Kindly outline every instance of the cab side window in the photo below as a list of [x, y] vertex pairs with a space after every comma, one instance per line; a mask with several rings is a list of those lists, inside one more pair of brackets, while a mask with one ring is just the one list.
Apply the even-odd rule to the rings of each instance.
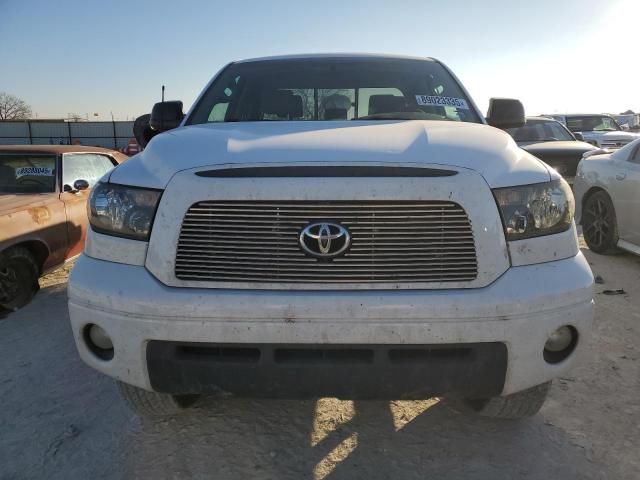
[[638, 145], [632, 153], [629, 159], [629, 161], [636, 164], [640, 164], [640, 145]]
[[108, 156], [99, 154], [89, 153], [78, 153], [76, 154], [65, 154], [63, 157], [62, 169], [63, 181], [63, 186], [73, 186], [74, 182], [79, 179], [86, 180], [91, 187], [106, 173], [115, 166], [112, 160]]

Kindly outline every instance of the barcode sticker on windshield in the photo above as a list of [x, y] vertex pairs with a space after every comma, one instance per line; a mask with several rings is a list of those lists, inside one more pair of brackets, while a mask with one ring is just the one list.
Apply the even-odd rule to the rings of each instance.
[[53, 176], [53, 169], [46, 167], [21, 167], [16, 169], [16, 179], [24, 176]]
[[416, 95], [416, 100], [418, 105], [425, 106], [447, 106], [469, 110], [468, 104], [464, 99], [452, 97], [435, 96], [421, 95]]

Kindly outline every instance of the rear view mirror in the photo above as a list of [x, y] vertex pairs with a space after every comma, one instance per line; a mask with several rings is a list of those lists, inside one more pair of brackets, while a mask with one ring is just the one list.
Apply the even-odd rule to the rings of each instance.
[[497, 98], [491, 98], [487, 116], [488, 124], [497, 128], [504, 129], [521, 127], [525, 125], [525, 115], [524, 108], [521, 102], [517, 99]]
[[181, 101], [167, 101], [154, 104], [149, 121], [150, 128], [156, 132], [164, 132], [178, 127], [184, 116], [183, 110], [183, 105]]
[[583, 141], [584, 141], [584, 137], [581, 133], [577, 132], [573, 132], [573, 134], [576, 139], [576, 140]]

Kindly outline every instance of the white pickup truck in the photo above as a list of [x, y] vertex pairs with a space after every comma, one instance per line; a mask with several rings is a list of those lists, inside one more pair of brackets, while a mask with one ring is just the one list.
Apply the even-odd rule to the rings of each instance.
[[156, 104], [149, 125], [157, 134], [143, 151], [105, 176], [92, 191], [89, 208], [91, 231], [69, 281], [69, 314], [79, 354], [87, 364], [117, 380], [122, 395], [140, 415], [167, 415], [187, 406], [201, 393], [297, 398], [330, 396], [355, 399], [418, 399], [436, 395], [459, 396], [481, 414], [512, 418], [534, 415], [544, 402], [551, 380], [571, 369], [587, 345], [593, 316], [592, 273], [577, 244], [572, 191], [556, 172], [522, 149], [501, 129], [524, 125], [524, 110], [517, 100], [493, 99], [486, 120], [455, 76], [440, 62], [432, 59], [367, 55], [312, 55], [256, 59], [231, 63], [215, 76], [185, 116], [180, 101]]

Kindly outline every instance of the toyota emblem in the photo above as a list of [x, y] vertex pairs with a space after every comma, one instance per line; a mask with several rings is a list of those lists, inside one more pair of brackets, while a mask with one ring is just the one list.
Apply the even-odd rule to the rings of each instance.
[[344, 227], [336, 223], [323, 222], [313, 223], [304, 228], [300, 234], [299, 241], [300, 247], [308, 254], [318, 258], [333, 258], [345, 252], [349, 247], [351, 243], [351, 236], [348, 230]]

